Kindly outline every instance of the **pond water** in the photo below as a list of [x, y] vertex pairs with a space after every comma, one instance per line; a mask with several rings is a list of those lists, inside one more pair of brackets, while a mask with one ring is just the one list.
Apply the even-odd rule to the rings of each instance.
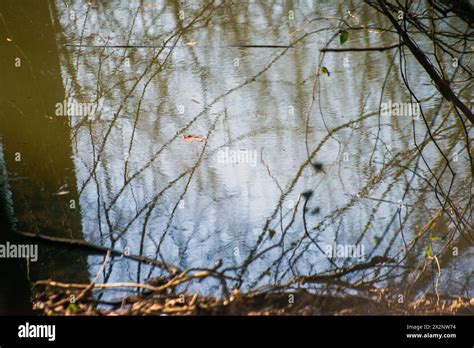
[[[10, 2], [2, 3], [2, 52], [8, 84], [2, 81], [2, 138], [15, 224], [18, 230], [78, 239], [171, 263], [181, 268], [212, 268], [218, 258], [230, 274], [243, 274], [243, 288], [283, 283], [294, 276], [325, 271], [381, 255], [404, 260], [401, 267], [376, 284], [398, 288], [407, 278], [405, 268], [413, 268], [425, 258], [426, 248], [436, 252], [455, 224], [445, 216], [430, 231], [436, 242], [418, 241], [405, 258], [405, 247], [441, 207], [430, 170], [439, 175], [441, 191], [448, 192], [453, 177], [445, 171], [443, 155], [427, 138], [427, 128], [421, 117], [379, 114], [381, 103], [409, 104], [413, 102], [403, 83], [397, 49], [365, 52], [320, 52], [321, 47], [341, 47], [339, 36], [342, 15], [354, 26], [386, 23], [374, 10], [353, 1], [337, 6], [331, 1], [218, 1], [214, 2], [168, 1], [57, 1], [29, 4], [30, 11], [18, 11]], [[472, 226], [471, 176], [461, 128], [423, 69], [407, 54], [407, 77], [420, 101], [420, 106], [438, 141], [456, 173], [449, 196]], [[31, 266], [32, 278], [88, 282], [96, 276], [104, 257], [43, 247], [39, 261]], [[442, 256], [441, 291], [472, 296], [472, 231], [461, 230], [471, 239], [457, 236], [454, 244], [462, 257]], [[99, 281], [136, 282], [161, 274], [162, 269], [117, 256], [108, 263]], [[351, 29], [346, 47], [386, 46], [399, 42], [394, 33]], [[356, 246], [361, 252], [360, 258], [329, 258], [324, 251], [333, 245]], [[195, 283], [192, 289], [205, 293], [218, 293], [219, 282]], [[418, 291], [431, 284], [431, 277], [419, 282]], [[426, 145], [421, 158], [413, 142]], [[466, 99], [473, 98], [469, 88], [459, 91]], [[21, 68], [13, 66], [14, 57], [21, 57]], [[364, 280], [372, 275], [365, 273], [356, 277]]]

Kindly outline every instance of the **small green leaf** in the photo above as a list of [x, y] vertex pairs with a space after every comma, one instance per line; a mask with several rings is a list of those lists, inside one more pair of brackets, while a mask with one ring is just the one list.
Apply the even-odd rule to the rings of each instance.
[[272, 239], [276, 232], [274, 231], [276, 230], [270, 229], [268, 231], [270, 239]]
[[440, 240], [440, 238], [435, 236], [432, 236], [431, 239], [431, 241], [435, 241]]
[[79, 308], [76, 303], [70, 303], [67, 308], [67, 310], [71, 310], [72, 312], [77, 313], [79, 309]]
[[266, 271], [261, 275], [264, 276], [271, 276], [271, 272], [270, 271]]
[[324, 67], [320, 67], [321, 71], [329, 76], [330, 76], [330, 72], [329, 71], [326, 67], [322, 66]]
[[348, 40], [349, 34], [346, 30], [340, 32], [340, 43], [343, 44]]
[[432, 249], [429, 248], [425, 250], [425, 254], [427, 257], [432, 256], [433, 252], [432, 253]]
[[378, 236], [374, 236], [372, 240], [372, 244], [376, 246], [379, 244], [380, 244], [381, 240], [381, 237]]

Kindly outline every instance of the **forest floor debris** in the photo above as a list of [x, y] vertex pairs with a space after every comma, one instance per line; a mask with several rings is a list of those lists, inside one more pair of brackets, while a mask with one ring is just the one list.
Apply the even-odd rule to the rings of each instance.
[[90, 292], [79, 301], [69, 301], [81, 295], [83, 289], [61, 288], [55, 286], [47, 285], [34, 290], [34, 309], [40, 314], [49, 316], [78, 315], [85, 316], [94, 315], [118, 316], [169, 315], [474, 315], [474, 298], [443, 296], [438, 301], [435, 294], [427, 294], [417, 300], [402, 304], [397, 302], [397, 297], [382, 290], [372, 296], [346, 295], [342, 296], [313, 294], [303, 289], [292, 291], [270, 291], [259, 293], [242, 293], [236, 290], [227, 298], [220, 298], [195, 294], [159, 293], [126, 296], [120, 297], [115, 300], [101, 300]]

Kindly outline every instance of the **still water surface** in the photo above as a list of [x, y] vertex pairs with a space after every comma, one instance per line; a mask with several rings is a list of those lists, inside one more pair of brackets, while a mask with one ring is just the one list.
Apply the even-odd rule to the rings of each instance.
[[[19, 230], [77, 239], [167, 261], [182, 268], [210, 267], [221, 257], [225, 269], [242, 265], [248, 257], [279, 243], [248, 265], [243, 286], [249, 288], [259, 284], [284, 282], [294, 275], [321, 272], [335, 267], [321, 250], [334, 243], [360, 246], [367, 261], [374, 255], [401, 256], [405, 244], [439, 209], [427, 166], [418, 156], [412, 139], [422, 143], [427, 134], [423, 122], [406, 116], [379, 116], [379, 102], [410, 103], [399, 72], [397, 51], [326, 53], [322, 64], [330, 73], [316, 76], [322, 56], [319, 50], [338, 33], [341, 15], [350, 9], [361, 23], [382, 25], [383, 21], [371, 9], [349, 1], [338, 8], [333, 1], [254, 1], [209, 3], [182, 1], [81, 2], [28, 3], [29, 13], [17, 9], [8, 1], [1, 6], [4, 19], [2, 35], [13, 36], [15, 46], [1, 42], [9, 60], [22, 51], [24, 69], [4, 68], [8, 83], [2, 82], [2, 132], [15, 221]], [[459, 152], [451, 198], [465, 208], [465, 218], [472, 222], [470, 177], [461, 131], [448, 116], [450, 111], [430, 82], [425, 72], [409, 57], [408, 73], [429, 123], [445, 129], [439, 141], [450, 155]], [[46, 249], [32, 270], [34, 278], [87, 282], [96, 275], [104, 257]], [[458, 246], [463, 257], [443, 259], [442, 291], [472, 295], [473, 246], [461, 240]], [[100, 281], [140, 281], [160, 274], [160, 269], [123, 258], [112, 259]], [[398, 42], [394, 34], [351, 30], [347, 46], [384, 46]], [[444, 167], [443, 158], [433, 145], [427, 145], [423, 152], [429, 164], [438, 172]], [[202, 293], [216, 293], [219, 283], [205, 282], [194, 285]], [[406, 263], [413, 266], [424, 254], [426, 246], [420, 243]], [[441, 236], [452, 226], [446, 218], [432, 232]], [[303, 220], [301, 193], [312, 190]], [[398, 286], [403, 277], [380, 282], [380, 286]], [[337, 265], [351, 264], [358, 260], [338, 259]], [[445, 176], [441, 181], [446, 190], [452, 178]], [[15, 152], [22, 152], [22, 162], [13, 161]], [[305, 219], [311, 238], [303, 238]], [[328, 46], [340, 47], [338, 35]], [[77, 108], [67, 115], [68, 102]], [[300, 206], [293, 220], [293, 207]]]

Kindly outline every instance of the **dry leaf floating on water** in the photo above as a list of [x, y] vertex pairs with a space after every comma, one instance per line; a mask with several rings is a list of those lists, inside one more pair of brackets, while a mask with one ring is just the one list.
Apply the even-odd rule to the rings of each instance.
[[200, 142], [204, 141], [205, 137], [201, 135], [193, 134], [186, 134], [182, 136], [182, 139], [187, 142]]

